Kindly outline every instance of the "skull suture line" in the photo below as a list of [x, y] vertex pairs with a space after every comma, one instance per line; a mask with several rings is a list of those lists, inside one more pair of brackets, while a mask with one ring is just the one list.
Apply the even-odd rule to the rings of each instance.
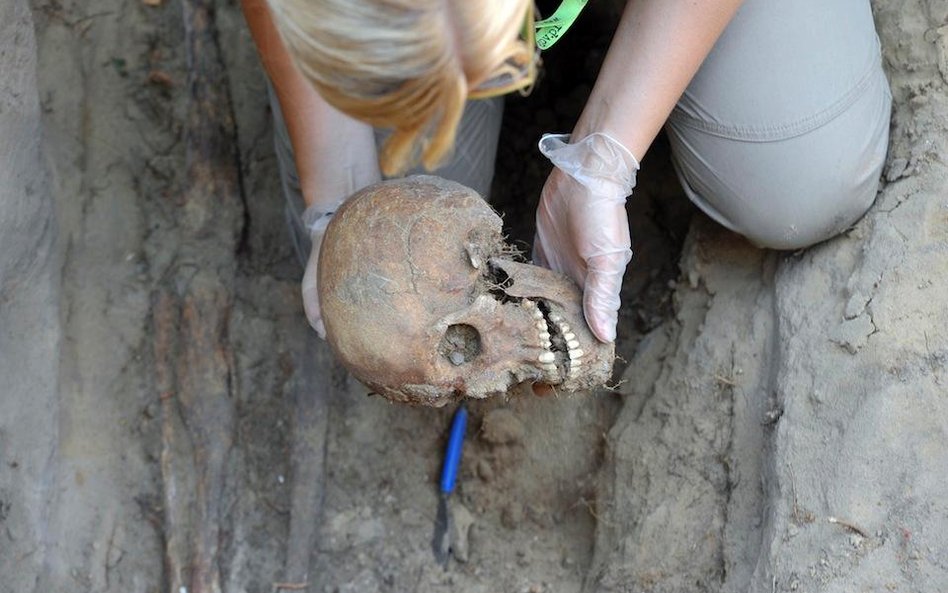
[[566, 276], [515, 260], [515, 251], [503, 241], [501, 219], [474, 190], [437, 177], [418, 176], [376, 184], [352, 196], [338, 211], [326, 232], [319, 259], [319, 296], [327, 337], [339, 360], [363, 383], [391, 400], [440, 406], [463, 397], [481, 398], [503, 393], [522, 383], [546, 383], [561, 391], [585, 390], [604, 384], [611, 374], [615, 346], [600, 343], [588, 329], [583, 316], [581, 290]]

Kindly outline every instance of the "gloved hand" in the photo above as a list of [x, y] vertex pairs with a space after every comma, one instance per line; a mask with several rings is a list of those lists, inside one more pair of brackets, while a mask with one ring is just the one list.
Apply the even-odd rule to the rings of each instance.
[[533, 256], [535, 263], [568, 275], [582, 287], [585, 318], [594, 335], [603, 342], [615, 341], [622, 278], [626, 267], [632, 257], [630, 233], [625, 205], [626, 197], [631, 194], [639, 165], [634, 156], [616, 140], [603, 133], [594, 133], [569, 145], [570, 135], [544, 134], [539, 143], [540, 151], [556, 165], [542, 191], [536, 217], [536, 234]]
[[311, 239], [312, 247], [301, 284], [304, 310], [309, 323], [321, 338], [325, 339], [326, 335], [325, 326], [321, 317], [318, 292], [318, 263], [321, 244], [327, 227], [335, 211], [326, 212], [323, 205], [315, 204], [306, 209], [303, 214], [302, 219]]

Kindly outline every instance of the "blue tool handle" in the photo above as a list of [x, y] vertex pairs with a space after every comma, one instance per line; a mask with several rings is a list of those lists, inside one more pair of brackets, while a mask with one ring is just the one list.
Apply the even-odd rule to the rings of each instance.
[[441, 475], [440, 488], [442, 493], [449, 494], [454, 490], [462, 453], [462, 448], [466, 429], [467, 413], [466, 407], [462, 406], [457, 409], [453, 418]]

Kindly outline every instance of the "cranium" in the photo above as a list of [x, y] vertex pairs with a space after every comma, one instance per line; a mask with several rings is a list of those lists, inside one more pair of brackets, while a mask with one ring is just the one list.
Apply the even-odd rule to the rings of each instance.
[[517, 261], [516, 251], [504, 242], [501, 218], [471, 189], [437, 177], [417, 176], [376, 184], [354, 195], [337, 211], [325, 234], [319, 261], [319, 297], [328, 340], [339, 360], [363, 383], [389, 399], [438, 406], [463, 397], [482, 398], [506, 392], [522, 383], [546, 383], [561, 391], [585, 390], [603, 384], [609, 378], [614, 358], [614, 345], [601, 343], [590, 333], [583, 318], [581, 291], [564, 275]]

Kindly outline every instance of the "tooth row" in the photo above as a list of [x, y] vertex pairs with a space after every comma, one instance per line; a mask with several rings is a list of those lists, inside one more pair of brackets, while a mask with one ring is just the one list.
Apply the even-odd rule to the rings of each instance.
[[[538, 356], [538, 360], [543, 370], [551, 376], [555, 376], [559, 372], [555, 362], [555, 354], [551, 351], [552, 347], [551, 338], [544, 315], [533, 301], [523, 300], [523, 305], [527, 310], [531, 311], [536, 320], [539, 342], [544, 351]], [[581, 370], [583, 357], [585, 353], [580, 347], [580, 342], [569, 326], [559, 314], [550, 312], [548, 316], [549, 320], [556, 325], [566, 345], [569, 362], [568, 369], [568, 378], [572, 379], [577, 378]]]
[[534, 317], [539, 320], [543, 319], [543, 315], [535, 302], [527, 299], [522, 302], [522, 306], [529, 311], [531, 311]]
[[560, 319], [555, 320], [566, 344], [569, 361], [568, 370], [568, 379], [574, 379], [578, 377], [582, 366], [582, 359], [585, 353], [580, 347], [580, 344], [575, 334], [571, 331], [571, 327]]
[[[583, 355], [583, 351], [579, 347], [579, 342], [576, 338], [575, 334], [571, 332], [571, 327], [566, 323], [557, 317], [554, 321], [555, 321], [567, 346], [571, 359], [575, 359], [579, 358]], [[551, 319], [553, 319], [553, 315], [551, 315]]]
[[[535, 326], [538, 331], [539, 344], [541, 348], [548, 351], [552, 349], [551, 337], [548, 328], [547, 323], [542, 313], [535, 302], [527, 299], [520, 302], [524, 308], [531, 313], [535, 320]], [[540, 362], [543, 362], [544, 356], [542, 354]]]

